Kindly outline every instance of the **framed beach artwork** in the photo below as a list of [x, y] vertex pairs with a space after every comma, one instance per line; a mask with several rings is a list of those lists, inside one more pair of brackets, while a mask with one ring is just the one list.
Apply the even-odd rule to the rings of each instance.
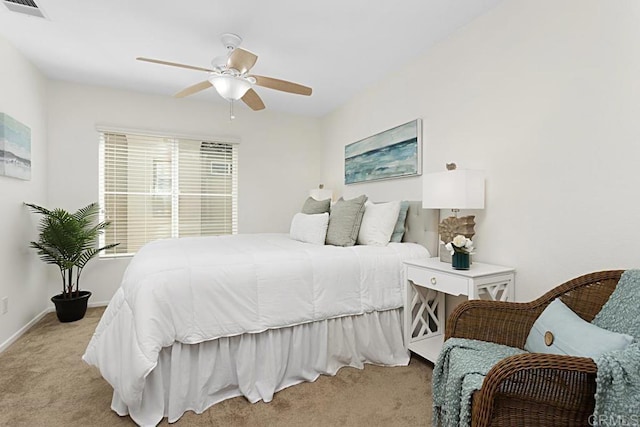
[[0, 113], [0, 175], [26, 180], [31, 180], [31, 133], [30, 128], [4, 113]]
[[422, 151], [422, 119], [417, 119], [345, 146], [345, 184], [351, 184], [368, 181], [421, 175]]

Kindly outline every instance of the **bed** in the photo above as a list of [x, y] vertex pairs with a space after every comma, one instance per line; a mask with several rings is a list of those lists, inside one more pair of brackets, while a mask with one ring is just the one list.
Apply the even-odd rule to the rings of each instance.
[[271, 401], [275, 392], [303, 381], [313, 381], [321, 374], [333, 375], [343, 366], [362, 368], [364, 363], [394, 366], [408, 364], [409, 356], [403, 342], [402, 311], [404, 292], [402, 260], [427, 257], [436, 252], [438, 212], [421, 209], [420, 203], [412, 202], [409, 207], [403, 243], [391, 243], [385, 247], [364, 246], [342, 247], [313, 245], [296, 241], [283, 234], [260, 234], [163, 240], [146, 245], [131, 261], [120, 287], [109, 304], [83, 356], [84, 362], [97, 367], [113, 388], [112, 409], [121, 416], [128, 415], [139, 425], [157, 425], [163, 417], [175, 423], [188, 409], [198, 413], [223, 400], [243, 395], [251, 402]]

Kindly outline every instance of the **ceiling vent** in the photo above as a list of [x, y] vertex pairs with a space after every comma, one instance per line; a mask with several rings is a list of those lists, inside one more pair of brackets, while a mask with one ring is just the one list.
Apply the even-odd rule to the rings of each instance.
[[31, 16], [37, 17], [46, 18], [42, 11], [38, 6], [33, 0], [2, 0], [2, 3], [10, 10], [14, 12], [25, 14]]

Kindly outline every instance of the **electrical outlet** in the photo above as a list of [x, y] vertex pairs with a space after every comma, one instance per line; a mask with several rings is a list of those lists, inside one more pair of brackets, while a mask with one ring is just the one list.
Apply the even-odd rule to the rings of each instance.
[[9, 297], [3, 297], [0, 301], [0, 315], [3, 315], [8, 313], [8, 307]]

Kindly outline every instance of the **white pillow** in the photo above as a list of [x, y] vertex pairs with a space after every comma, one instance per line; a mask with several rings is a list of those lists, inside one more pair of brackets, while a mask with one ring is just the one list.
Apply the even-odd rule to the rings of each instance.
[[290, 230], [290, 237], [295, 240], [320, 245], [324, 245], [329, 221], [329, 213], [315, 214], [309, 214], [297, 213], [292, 220]]
[[360, 229], [357, 241], [358, 244], [365, 245], [386, 246], [389, 242], [394, 230], [398, 217], [401, 205], [401, 201], [395, 201], [391, 202], [375, 204], [368, 201], [365, 205], [365, 210]]

